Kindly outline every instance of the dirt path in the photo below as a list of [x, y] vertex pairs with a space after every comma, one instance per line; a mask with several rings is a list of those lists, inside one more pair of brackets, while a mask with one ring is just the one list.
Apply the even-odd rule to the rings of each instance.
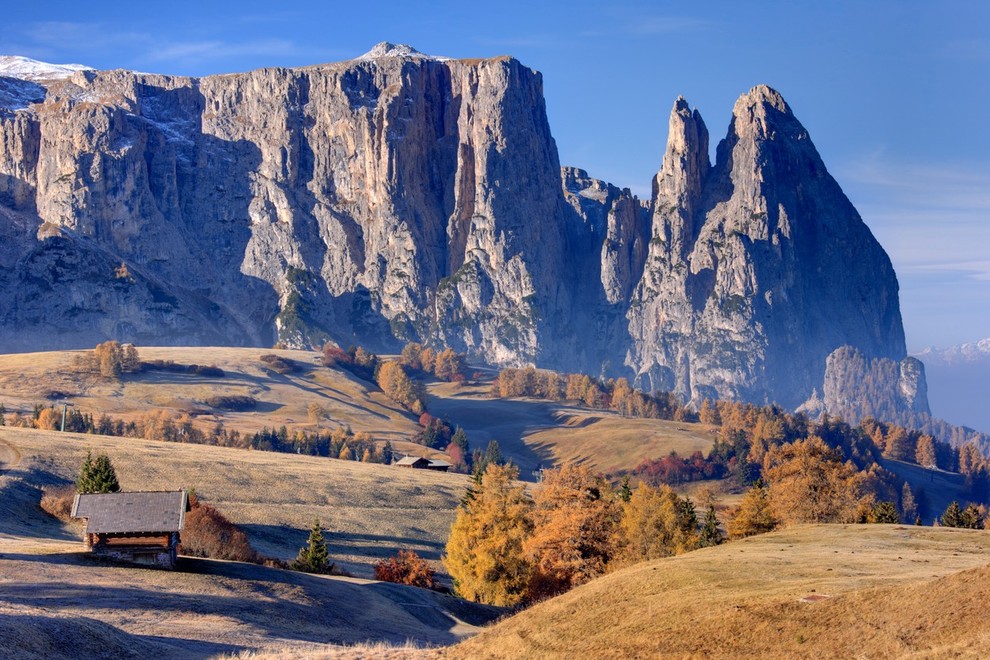
[[22, 456], [17, 447], [0, 437], [0, 475], [2, 475], [12, 468], [16, 466], [20, 463]]

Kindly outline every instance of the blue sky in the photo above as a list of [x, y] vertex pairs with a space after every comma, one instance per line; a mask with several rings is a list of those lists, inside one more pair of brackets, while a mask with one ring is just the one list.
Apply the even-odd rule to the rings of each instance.
[[724, 136], [734, 100], [753, 85], [766, 82], [781, 91], [808, 130], [827, 165], [893, 259], [898, 274], [909, 350], [990, 337], [990, 2], [981, 1], [683, 2], [402, 2], [177, 2], [21, 3], [5, 8], [0, 30], [0, 53], [24, 55], [52, 62], [192, 75], [238, 71], [265, 66], [292, 66], [352, 58], [382, 40], [411, 44], [423, 52], [454, 57], [479, 57], [510, 54], [543, 73], [549, 118], [563, 163], [583, 167], [595, 176], [645, 195], [662, 156], [669, 109], [679, 94], [702, 112], [715, 143]]

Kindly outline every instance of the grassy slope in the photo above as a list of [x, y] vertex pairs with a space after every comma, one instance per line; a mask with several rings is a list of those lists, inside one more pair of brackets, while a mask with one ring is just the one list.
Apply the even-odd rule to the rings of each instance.
[[[206, 378], [199, 376], [156, 371], [126, 376], [119, 381], [106, 381], [94, 375], [74, 373], [71, 362], [78, 351], [0, 355], [0, 391], [7, 406], [28, 410], [52, 391], [64, 393], [68, 402], [87, 412], [106, 412], [112, 416], [126, 418], [155, 409], [211, 413], [200, 418], [206, 421], [217, 417], [232, 429], [255, 431], [265, 426], [315, 431], [317, 426], [307, 418], [307, 405], [316, 403], [328, 411], [328, 418], [321, 422], [323, 429], [349, 424], [354, 431], [368, 431], [383, 439], [405, 438], [417, 431], [415, 420], [375, 388], [344, 371], [317, 367], [317, 353], [302, 351], [278, 351], [262, 349], [203, 347], [181, 348], [141, 348], [138, 353], [143, 360], [163, 359], [183, 364], [218, 365], [226, 372], [225, 378]], [[250, 395], [259, 401], [257, 410], [241, 413], [212, 411], [202, 402], [209, 397], [219, 395]], [[294, 360], [299, 367], [297, 372], [284, 375], [270, 371], [258, 358], [265, 353], [274, 353]]]
[[[165, 372], [150, 372], [126, 376], [120, 381], [108, 381], [72, 370], [75, 351], [0, 355], [0, 400], [11, 410], [28, 411], [54, 391], [83, 411], [129, 419], [156, 408], [195, 413], [203, 425], [219, 419], [229, 428], [252, 432], [266, 426], [313, 432], [318, 428], [307, 416], [307, 406], [314, 402], [329, 412], [321, 428], [349, 425], [355, 432], [366, 431], [381, 440], [390, 439], [398, 451], [429, 455], [424, 448], [406, 441], [419, 430], [416, 420], [371, 385], [343, 371], [318, 367], [316, 353], [305, 351], [277, 351], [257, 348], [175, 347], [138, 347], [142, 360], [167, 359], [182, 364], [218, 365], [228, 374], [224, 379]], [[462, 388], [446, 383], [430, 383], [429, 409], [465, 428], [474, 447], [484, 448], [491, 439], [498, 439], [504, 455], [521, 467], [521, 477], [532, 480], [535, 469], [567, 461], [586, 461], [602, 471], [631, 470], [645, 457], [658, 457], [675, 450], [684, 455], [710, 447], [713, 435], [702, 425], [623, 418], [612, 413], [532, 399], [495, 400], [487, 397], [488, 384]], [[210, 410], [202, 401], [216, 395], [250, 395], [260, 402], [255, 411], [239, 413]], [[282, 376], [266, 368], [258, 358], [267, 352], [293, 359], [301, 368], [295, 373]]]
[[474, 446], [483, 447], [491, 440], [497, 440], [504, 455], [520, 466], [523, 479], [530, 478], [535, 469], [565, 462], [587, 462], [597, 469], [609, 472], [633, 469], [643, 458], [664, 456], [673, 450], [685, 456], [696, 450], [708, 451], [715, 438], [704, 425], [654, 420], [625, 418], [613, 413], [533, 399], [488, 399], [488, 385], [461, 387], [445, 383], [430, 384], [428, 408], [435, 414], [444, 416], [465, 429]]
[[[42, 485], [73, 481], [88, 450], [110, 454], [124, 490], [147, 490], [192, 487], [246, 529], [253, 544], [264, 553], [290, 560], [305, 541], [311, 521], [318, 517], [331, 532], [329, 539], [332, 555], [344, 568], [358, 575], [371, 576], [371, 565], [381, 557], [393, 555], [398, 548], [408, 548], [431, 560], [439, 559], [458, 503], [469, 481], [466, 476], [296, 455], [88, 435], [64, 434], [24, 429], [0, 428], [0, 439], [18, 450], [22, 462], [10, 471], [17, 476], [24, 501], [15, 505], [36, 507]], [[18, 511], [9, 511], [4, 520], [18, 519]], [[0, 515], [7, 505], [0, 496]]]
[[[886, 526], [804, 526], [632, 567], [600, 579], [516, 615], [449, 651], [451, 657], [742, 657], [877, 657], [985, 655], [990, 652], [990, 632], [984, 619], [990, 566], [990, 539], [985, 531]], [[802, 597], [831, 596], [815, 602], [801, 602]]]

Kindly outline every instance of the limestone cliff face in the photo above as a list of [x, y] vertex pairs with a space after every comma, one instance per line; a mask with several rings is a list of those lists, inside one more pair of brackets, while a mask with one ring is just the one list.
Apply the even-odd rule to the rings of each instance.
[[823, 381], [827, 356], [842, 345], [851, 344], [871, 358], [901, 359], [906, 355], [894, 272], [888, 258], [823, 164], [808, 135], [777, 91], [761, 85], [737, 100], [726, 138], [718, 145], [715, 167], [707, 167], [707, 136], [700, 118], [679, 99], [672, 114], [670, 140], [655, 187], [650, 260], [629, 313], [633, 342], [627, 363], [656, 386], [674, 389], [693, 401], [714, 395], [752, 401], [775, 401], [791, 408], [803, 403]]
[[714, 166], [709, 162], [708, 128], [683, 98], [674, 103], [666, 152], [647, 203], [576, 168], [561, 168], [546, 117], [540, 75], [513, 59], [455, 60], [427, 57], [407, 47], [384, 44], [354, 61], [295, 69], [269, 69], [200, 79], [72, 68], [24, 79], [0, 78], [0, 351], [91, 345], [108, 338], [145, 343], [197, 343], [318, 345], [327, 340], [387, 350], [408, 339], [446, 344], [497, 364], [523, 364], [635, 377], [647, 388], [674, 389], [690, 401], [715, 396], [797, 406], [823, 388], [827, 357], [840, 346], [853, 345], [868, 359], [905, 357], [895, 278], [889, 261], [822, 163], [808, 136], [778, 93], [761, 86], [740, 98]]
[[[431, 338], [504, 362], [536, 361], [553, 311], [571, 306], [562, 266], [568, 218], [560, 191], [559, 162], [543, 109], [541, 76], [510, 58], [475, 61], [438, 60], [386, 47], [358, 61], [293, 70], [273, 69], [197, 79], [86, 70], [47, 84], [45, 102], [5, 113], [0, 124], [0, 199], [10, 210], [31, 213], [82, 252], [110, 253], [134, 271], [166, 284], [176, 309], [195, 317], [207, 315], [230, 329], [230, 341], [311, 344], [331, 338], [385, 347], [402, 338]], [[120, 339], [156, 334], [165, 341], [185, 330], [126, 317]], [[73, 341], [75, 324], [52, 312], [50, 346]], [[13, 333], [30, 332], [30, 322], [16, 316], [7, 322]], [[108, 305], [102, 312], [118, 316], [126, 310]]]

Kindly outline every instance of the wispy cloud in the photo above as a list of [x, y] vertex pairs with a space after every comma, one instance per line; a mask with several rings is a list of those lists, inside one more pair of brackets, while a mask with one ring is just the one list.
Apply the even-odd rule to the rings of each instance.
[[248, 55], [303, 55], [304, 49], [299, 48], [293, 41], [278, 39], [265, 39], [242, 42], [233, 42], [218, 40], [188, 41], [168, 43], [144, 54], [144, 58], [151, 62], [201, 60], [221, 60]]
[[708, 26], [708, 21], [690, 17], [666, 16], [649, 16], [637, 21], [626, 24], [625, 28], [628, 33], [638, 35], [656, 35], [683, 32], [696, 30]]
[[853, 196], [861, 213], [888, 251], [899, 272], [921, 276], [937, 273], [952, 273], [972, 279], [990, 282], [990, 163], [919, 164], [892, 162], [880, 150], [863, 157], [837, 172]]
[[583, 30], [580, 36], [593, 38], [614, 36], [645, 37], [690, 32], [710, 26], [711, 22], [692, 17], [656, 15], [652, 16], [643, 16], [631, 21], [625, 19], [612, 23], [606, 23], [590, 30]]

